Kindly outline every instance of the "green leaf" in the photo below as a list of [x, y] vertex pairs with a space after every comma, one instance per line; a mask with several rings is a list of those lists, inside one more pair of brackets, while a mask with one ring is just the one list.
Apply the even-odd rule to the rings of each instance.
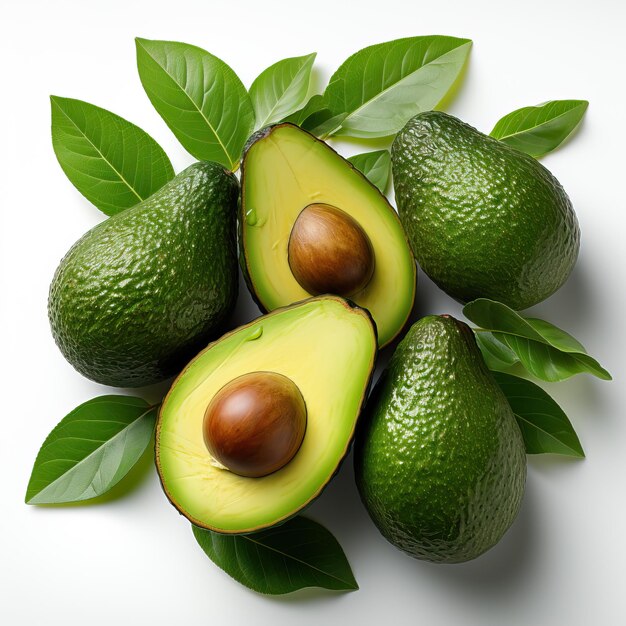
[[255, 129], [277, 122], [297, 111], [305, 103], [309, 88], [312, 68], [317, 53], [313, 53], [305, 56], [284, 59], [274, 64], [265, 70], [255, 79], [250, 88], [249, 92], [256, 117]]
[[336, 115], [329, 109], [323, 96], [318, 94], [311, 97], [311, 98], [304, 107], [286, 118], [282, 121], [295, 124], [299, 126], [303, 129], [321, 138], [325, 138], [340, 125], [345, 118], [347, 114], [343, 113]]
[[334, 115], [330, 109], [325, 108], [314, 113], [306, 119], [301, 127], [319, 138], [325, 139], [339, 127], [348, 114], [342, 113]]
[[45, 504], [74, 502], [96, 497], [109, 490], [123, 478], [139, 459], [150, 442], [156, 419], [157, 408], [136, 397], [110, 395], [95, 398], [82, 404], [71, 412], [53, 429], [44, 442], [36, 458], [26, 493], [26, 504]]
[[494, 338], [498, 340], [513, 351], [525, 368], [536, 377], [549, 382], [563, 380], [573, 375], [585, 372], [609, 381], [612, 376], [594, 359], [587, 355], [582, 345], [572, 336], [546, 321], [530, 318], [524, 318], [504, 304], [492, 300], [481, 298], [466, 304], [463, 310], [464, 315], [483, 329], [492, 333]]
[[238, 582], [260, 593], [276, 595], [288, 593], [307, 587], [318, 587], [334, 590], [352, 590], [358, 587], [342, 548], [330, 532], [319, 524], [299, 515], [279, 526], [252, 534], [242, 535], [225, 535], [192, 526], [195, 538], [210, 559]]
[[383, 193], [387, 186], [391, 171], [391, 160], [389, 150], [380, 150], [353, 155], [347, 159], [360, 171]]
[[308, 118], [309, 118], [314, 114], [324, 110], [328, 112], [329, 116], [333, 115], [327, 107], [323, 95], [317, 94], [312, 96], [302, 108], [281, 120], [283, 122], [287, 122], [292, 123], [306, 129], [304, 125]]
[[455, 82], [467, 59], [471, 46], [471, 40], [444, 36], [423, 36], [400, 39], [367, 47], [355, 53], [344, 62], [331, 78], [324, 95], [329, 107], [334, 115], [346, 114], [345, 119], [330, 134], [362, 138], [385, 137], [398, 132], [412, 116], [422, 111], [430, 110], [440, 103]]
[[500, 119], [491, 132], [491, 136], [519, 150], [537, 158], [545, 155], [557, 148], [567, 137], [571, 135], [579, 124], [587, 109], [589, 102], [582, 100], [557, 100], [534, 106], [525, 107], [512, 112]]
[[524, 439], [527, 453], [532, 454], [552, 453], [570, 456], [581, 457], [585, 456], [579, 440], [570, 421], [559, 405], [540, 387], [528, 380], [500, 372], [492, 373], [506, 396], [518, 422]]
[[83, 101], [51, 95], [52, 139], [54, 151], [63, 170], [73, 184], [90, 202], [107, 215], [112, 215], [134, 205], [150, 196], [174, 176], [172, 165], [162, 148], [142, 129], [113, 113]]
[[254, 126], [254, 113], [249, 95], [240, 80], [231, 68], [218, 58], [200, 48], [183, 43], [162, 41], [153, 41], [137, 38], [136, 42], [138, 70], [142, 84], [153, 105], [183, 146], [197, 159], [217, 162], [233, 170], [237, 167], [242, 149]]
[[506, 369], [520, 361], [515, 353], [509, 348], [496, 339], [490, 332], [476, 332], [475, 335], [478, 346], [487, 365], [492, 370], [497, 370]]

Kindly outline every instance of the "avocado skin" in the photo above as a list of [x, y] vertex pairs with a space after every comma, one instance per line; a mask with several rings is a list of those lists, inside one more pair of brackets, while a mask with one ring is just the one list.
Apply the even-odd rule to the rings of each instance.
[[429, 316], [416, 322], [399, 345], [370, 399], [355, 444], [355, 472], [360, 495], [373, 521], [386, 539], [411, 556], [433, 562], [452, 563], [473, 559], [495, 545], [515, 519], [523, 497], [526, 473], [526, 459], [522, 436], [508, 402], [484, 363], [470, 328], [451, 317]]
[[578, 223], [569, 198], [555, 177], [535, 159], [483, 134], [456, 118], [441, 112], [431, 111], [414, 116], [398, 134], [392, 145], [392, 161], [395, 192], [400, 216], [419, 264], [434, 282], [451, 296], [463, 302], [482, 297], [498, 300], [517, 310], [529, 307], [547, 298], [565, 282], [577, 259], [580, 235]]
[[218, 332], [234, 306], [238, 289], [236, 245], [236, 211], [239, 185], [235, 176], [216, 163], [205, 162], [191, 165], [145, 201], [110, 218], [93, 228], [77, 241], [60, 263], [50, 287], [48, 310], [53, 336], [66, 359], [83, 375], [102, 384], [124, 387], [135, 387], [158, 382], [176, 373], [193, 354]]

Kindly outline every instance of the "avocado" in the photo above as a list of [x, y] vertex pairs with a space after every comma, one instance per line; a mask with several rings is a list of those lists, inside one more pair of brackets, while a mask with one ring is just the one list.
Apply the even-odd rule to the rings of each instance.
[[472, 332], [467, 325], [449, 316], [428, 316], [415, 323], [397, 348], [370, 399], [355, 444], [355, 473], [360, 495], [372, 519], [385, 538], [397, 547], [415, 558], [438, 562], [455, 563], [473, 559], [497, 543], [516, 517], [523, 497], [526, 473], [525, 451], [521, 433], [508, 402], [482, 359]]
[[240, 252], [242, 268], [251, 292], [262, 309], [268, 311], [314, 295], [330, 293], [346, 297], [370, 311], [376, 323], [380, 346], [389, 343], [402, 329], [412, 308], [415, 293], [416, 267], [407, 239], [396, 213], [382, 194], [349, 162], [316, 137], [288, 122], [261, 129], [251, 137], [244, 151], [242, 162], [242, 194], [240, 228]]
[[234, 305], [238, 289], [236, 242], [236, 212], [239, 185], [235, 176], [216, 163], [197, 163], [187, 168], [153, 195], [137, 205], [111, 217], [88, 232], [74, 245], [60, 263], [51, 284], [49, 298], [49, 318], [54, 339], [65, 357], [80, 373], [97, 382], [111, 386], [133, 387], [155, 383], [172, 375], [219, 330]]
[[[272, 526], [292, 516], [318, 496], [335, 473], [349, 449], [362, 403], [368, 390], [377, 350], [375, 327], [368, 312], [338, 297], [322, 296], [279, 309], [227, 334], [210, 345], [191, 361], [174, 382], [160, 409], [156, 433], [156, 462], [163, 489], [173, 505], [195, 525], [222, 533], [246, 533]], [[268, 419], [286, 407], [291, 414], [285, 418], [289, 428], [272, 428], [278, 437], [266, 434]], [[217, 434], [211, 432], [211, 421], [217, 414], [221, 416]], [[281, 451], [283, 434], [296, 436], [293, 445], [287, 441]], [[264, 385], [271, 393], [254, 387], [255, 383]], [[277, 407], [271, 405], [271, 399], [280, 395]], [[241, 435], [242, 427], [253, 433]], [[225, 426], [232, 434], [224, 436]]]
[[534, 158], [483, 134], [456, 118], [438, 111], [429, 111], [413, 117], [397, 135], [392, 145], [392, 162], [395, 193], [399, 213], [419, 265], [436, 284], [454, 298], [463, 302], [482, 297], [498, 300], [517, 310], [529, 307], [548, 297], [566, 281], [577, 259], [580, 235], [577, 220], [568, 196], [554, 176]]

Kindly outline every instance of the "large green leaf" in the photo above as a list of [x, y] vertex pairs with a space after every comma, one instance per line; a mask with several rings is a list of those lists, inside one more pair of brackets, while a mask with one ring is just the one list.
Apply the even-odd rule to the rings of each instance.
[[334, 590], [352, 590], [358, 587], [342, 548], [330, 532], [319, 524], [307, 518], [298, 516], [277, 527], [247, 535], [224, 535], [193, 526], [194, 536], [210, 559], [238, 582], [260, 593], [276, 595], [289, 593], [307, 587], [318, 587]]
[[559, 146], [576, 129], [588, 107], [588, 102], [583, 100], [559, 100], [549, 102], [536, 106], [525, 107], [512, 112], [500, 119], [491, 132], [491, 136], [521, 151], [538, 158], [550, 152]]
[[316, 52], [305, 56], [283, 59], [264, 70], [253, 82], [249, 91], [256, 117], [255, 129], [257, 129], [279, 121], [297, 111], [305, 104], [310, 84], [311, 72], [316, 55]]
[[108, 491], [124, 477], [141, 456], [150, 442], [156, 418], [157, 408], [136, 397], [110, 395], [98, 397], [84, 403], [72, 411], [53, 429], [44, 442], [36, 458], [26, 493], [26, 503], [31, 504], [44, 504], [74, 502], [96, 497]]
[[587, 354], [583, 346], [572, 336], [546, 321], [533, 318], [525, 318], [502, 303], [482, 298], [466, 304], [463, 310], [464, 315], [483, 329], [492, 333], [493, 337], [513, 351], [525, 368], [540, 379], [548, 381], [559, 381], [579, 373], [588, 372], [601, 379], [610, 380], [611, 376], [598, 362]]
[[499, 372], [493, 372], [495, 379], [506, 396], [515, 415], [523, 435], [527, 453], [532, 454], [552, 453], [578, 457], [584, 457], [583, 449], [571, 423], [559, 405], [542, 388], [528, 380], [515, 376]]
[[111, 112], [83, 101], [51, 95], [52, 139], [54, 151], [62, 168], [72, 183], [86, 198], [108, 216], [130, 207], [145, 199], [174, 177], [174, 172], [168, 157], [156, 141], [140, 128]]
[[217, 162], [236, 170], [242, 149], [254, 126], [254, 111], [247, 91], [233, 70], [220, 59], [200, 48], [185, 43], [149, 40], [136, 38], [138, 70], [142, 84], [153, 105], [184, 147], [197, 159]]
[[455, 82], [468, 57], [471, 45], [471, 40], [444, 36], [423, 36], [400, 39], [367, 47], [355, 53], [342, 64], [331, 78], [324, 95], [328, 106], [334, 115], [346, 114], [345, 118], [329, 134], [365, 138], [389, 136], [399, 131], [411, 117], [420, 112], [432, 109], [442, 100]]
[[381, 150], [363, 153], [351, 156], [347, 159], [360, 171], [383, 193], [384, 193], [388, 183], [391, 172], [391, 160], [389, 150]]

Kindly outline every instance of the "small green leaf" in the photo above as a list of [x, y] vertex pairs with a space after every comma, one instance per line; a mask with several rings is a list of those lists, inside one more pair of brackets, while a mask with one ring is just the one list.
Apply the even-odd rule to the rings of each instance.
[[324, 96], [333, 115], [346, 114], [341, 124], [330, 130], [329, 134], [362, 138], [385, 137], [398, 132], [412, 116], [420, 112], [432, 109], [439, 104], [455, 82], [469, 55], [471, 40], [444, 36], [423, 36], [400, 39], [367, 47], [355, 53], [344, 62], [333, 75], [325, 91]]
[[82, 404], [71, 412], [53, 429], [44, 442], [36, 458], [26, 493], [26, 504], [45, 504], [75, 502], [96, 497], [106, 492], [121, 480], [136, 463], [150, 442], [156, 419], [157, 408], [136, 397], [110, 395], [95, 398]]
[[330, 109], [325, 108], [314, 113], [306, 119], [301, 128], [320, 138], [325, 139], [339, 128], [348, 114], [342, 113], [334, 115]]
[[581, 344], [569, 334], [548, 322], [532, 318], [524, 318], [504, 304], [489, 299], [481, 298], [466, 304], [463, 310], [464, 315], [483, 329], [492, 333], [493, 337], [513, 351], [525, 368], [536, 377], [549, 382], [563, 380], [573, 375], [585, 372], [609, 381], [612, 377], [598, 362], [587, 354]]
[[183, 146], [197, 159], [217, 162], [233, 170], [237, 167], [242, 149], [254, 126], [254, 113], [248, 92], [232, 69], [220, 59], [200, 48], [185, 43], [161, 41], [153, 41], [137, 38], [136, 42], [138, 70], [142, 84], [153, 105]]
[[260, 593], [276, 595], [289, 593], [307, 587], [317, 587], [334, 590], [354, 590], [358, 587], [342, 548], [330, 532], [319, 524], [299, 515], [279, 526], [252, 534], [242, 535], [225, 535], [192, 526], [194, 536], [209, 558], [229, 575], [242, 584]]
[[383, 193], [384, 193], [388, 183], [391, 172], [391, 160], [389, 150], [380, 150], [353, 155], [347, 159], [360, 171]]
[[336, 131], [346, 117], [347, 113], [341, 113], [336, 115], [329, 109], [323, 96], [318, 94], [311, 97], [311, 98], [304, 107], [282, 121], [295, 124], [314, 135], [325, 139], [331, 132]]
[[63, 170], [73, 184], [90, 202], [107, 215], [112, 215], [141, 202], [173, 178], [174, 172], [168, 157], [156, 141], [140, 128], [111, 112], [83, 101], [51, 95], [52, 131], [52, 140], [54, 151]]
[[589, 102], [582, 100], [557, 100], [534, 106], [525, 107], [512, 112], [500, 119], [491, 132], [491, 136], [519, 150], [537, 158], [547, 154], [555, 149], [572, 134], [579, 124], [587, 109]]
[[492, 370], [497, 370], [506, 369], [520, 361], [515, 353], [509, 348], [496, 339], [490, 332], [476, 332], [475, 335], [478, 346], [487, 365]]
[[305, 124], [308, 118], [309, 118], [314, 114], [325, 109], [331, 115], [330, 111], [328, 110], [324, 99], [322, 95], [317, 94], [312, 96], [302, 108], [281, 120], [283, 122], [288, 122], [299, 126], [307, 130]]
[[495, 379], [506, 396], [518, 422], [524, 439], [527, 453], [532, 454], [551, 453], [579, 457], [585, 456], [580, 442], [570, 421], [559, 405], [542, 388], [528, 380], [500, 372], [493, 372]]
[[274, 64], [262, 72], [253, 82], [249, 91], [250, 96], [256, 116], [255, 129], [277, 122], [297, 111], [305, 103], [309, 88], [312, 68], [317, 53], [313, 53], [305, 56], [284, 59]]

